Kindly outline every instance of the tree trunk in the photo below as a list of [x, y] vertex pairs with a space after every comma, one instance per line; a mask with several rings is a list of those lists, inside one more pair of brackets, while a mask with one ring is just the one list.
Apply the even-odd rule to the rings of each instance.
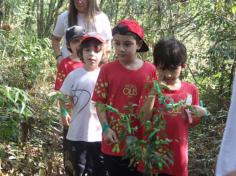
[[37, 16], [37, 33], [39, 38], [42, 38], [43, 37], [44, 21], [44, 0], [39, 0], [37, 6], [37, 13], [38, 11]]

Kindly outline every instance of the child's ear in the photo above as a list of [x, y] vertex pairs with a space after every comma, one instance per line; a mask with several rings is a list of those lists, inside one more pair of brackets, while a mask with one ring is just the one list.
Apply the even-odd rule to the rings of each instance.
[[67, 49], [71, 52], [70, 44], [68, 43], [66, 43], [66, 45]]
[[138, 49], [136, 50], [139, 50], [142, 46], [143, 42], [144, 41], [141, 40], [137, 41]]
[[107, 44], [103, 44], [102, 48], [102, 52], [103, 51], [101, 60], [99, 64], [99, 67], [103, 65], [104, 64], [108, 63], [109, 61], [109, 59], [110, 51], [106, 45]]
[[185, 69], [187, 66], [186, 62], [185, 64], [183, 64], [181, 65], [182, 69]]

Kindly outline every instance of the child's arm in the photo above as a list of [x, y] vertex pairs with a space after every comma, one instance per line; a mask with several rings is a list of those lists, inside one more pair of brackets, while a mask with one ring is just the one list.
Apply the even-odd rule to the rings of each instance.
[[68, 110], [69, 110], [72, 108], [67, 105], [71, 105], [75, 104], [73, 102], [72, 96], [73, 98], [73, 93], [72, 89], [76, 78], [77, 76], [78, 75], [74, 74], [76, 72], [70, 72], [72, 73], [68, 74], [62, 83], [63, 83], [60, 88], [60, 92], [61, 92], [59, 100], [60, 106], [60, 111], [62, 116], [61, 121], [63, 124], [64, 125], [69, 126], [69, 125], [71, 118]]
[[207, 116], [207, 109], [199, 105], [200, 101], [199, 97], [199, 93], [198, 89], [194, 84], [192, 88], [192, 94], [191, 92], [192, 97], [191, 100], [192, 98], [191, 106], [188, 107], [188, 105], [184, 108], [187, 116], [187, 120], [191, 127], [192, 127], [200, 123], [202, 117]]
[[205, 116], [207, 116], [207, 109], [198, 105], [192, 105], [193, 109], [194, 107], [194, 112], [192, 112], [193, 116], [193, 117], [197, 118], [201, 118]]
[[155, 87], [153, 87], [146, 98], [144, 103], [142, 107], [140, 112], [141, 112], [142, 115], [141, 120], [148, 120], [150, 119], [152, 115], [152, 111], [154, 106], [156, 94], [155, 92], [156, 92], [154, 88]]
[[97, 104], [96, 107], [96, 109], [100, 123], [101, 123], [103, 136], [105, 141], [115, 143], [119, 140], [117, 140], [117, 136], [116, 134], [110, 127], [107, 120], [106, 113], [104, 106], [105, 105], [99, 104]]
[[191, 126], [192, 127], [200, 123], [202, 117], [207, 116], [207, 109], [198, 105], [191, 105], [191, 107], [185, 107], [183, 108], [184, 114], [184, 118]]
[[70, 121], [71, 121], [71, 117], [68, 110], [68, 102], [71, 102], [71, 98], [68, 96], [66, 96], [62, 94], [59, 100], [59, 105], [61, 114], [61, 118], [60, 120], [62, 124], [63, 125], [69, 127]]

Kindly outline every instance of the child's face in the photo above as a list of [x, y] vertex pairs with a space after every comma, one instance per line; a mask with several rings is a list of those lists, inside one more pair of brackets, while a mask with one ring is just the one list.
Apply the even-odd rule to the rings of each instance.
[[127, 62], [127, 61], [131, 61], [135, 59], [136, 59], [136, 53], [139, 48], [140, 50], [141, 45], [141, 41], [139, 44], [134, 37], [129, 35], [125, 35], [115, 34], [113, 37], [113, 41], [115, 49], [115, 54], [116, 52], [117, 57], [119, 60]]
[[85, 67], [90, 70], [92, 70], [98, 68], [98, 67], [103, 55], [103, 48], [102, 44], [100, 45], [90, 45], [89, 47], [83, 48], [83, 60], [85, 64]]
[[176, 68], [170, 69], [164, 69], [159, 66], [157, 66], [158, 79], [161, 81], [162, 81], [168, 85], [172, 85], [176, 83], [177, 80], [179, 80], [179, 77], [181, 72], [184, 67], [185, 66], [177, 66]]
[[69, 44], [71, 46], [69, 46], [72, 51], [72, 55], [77, 56], [77, 51], [80, 45], [81, 39], [81, 37], [76, 37], [72, 39]]

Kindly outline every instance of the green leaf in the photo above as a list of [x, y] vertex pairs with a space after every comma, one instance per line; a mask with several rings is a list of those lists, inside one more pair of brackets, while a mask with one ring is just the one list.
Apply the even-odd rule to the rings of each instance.
[[155, 128], [151, 134], [149, 135], [149, 139], [152, 140], [154, 140], [156, 135], [159, 130], [158, 128]]
[[14, 100], [15, 103], [18, 101], [20, 93], [18, 89], [15, 93]]
[[24, 112], [26, 105], [26, 104], [27, 103], [23, 102], [20, 104], [22, 105], [20, 110], [20, 114], [22, 114]]
[[236, 5], [234, 5], [231, 10], [232, 10], [232, 12], [235, 16], [236, 12]]
[[119, 113], [119, 111], [111, 106], [109, 105], [105, 105], [107, 110], [111, 112], [118, 113]]

